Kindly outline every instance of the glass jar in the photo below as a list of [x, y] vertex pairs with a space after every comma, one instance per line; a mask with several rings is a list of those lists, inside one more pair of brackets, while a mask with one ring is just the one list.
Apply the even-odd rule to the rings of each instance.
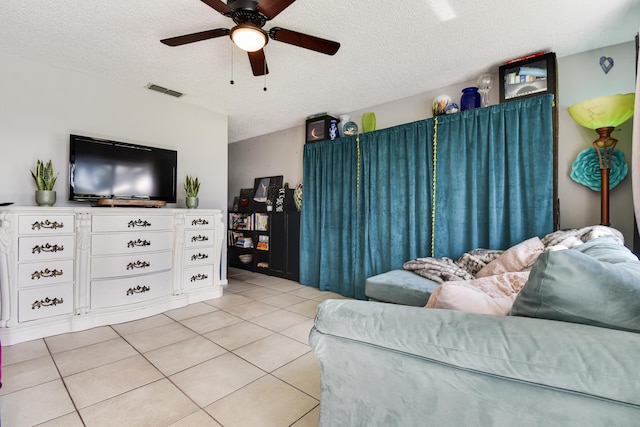
[[481, 96], [479, 92], [477, 87], [469, 87], [462, 90], [462, 94], [460, 102], [460, 110], [468, 110], [481, 107]]

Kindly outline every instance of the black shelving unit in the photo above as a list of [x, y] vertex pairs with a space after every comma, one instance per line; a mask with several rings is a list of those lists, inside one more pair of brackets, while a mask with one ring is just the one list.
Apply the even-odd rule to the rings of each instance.
[[[299, 265], [300, 213], [296, 211], [290, 212], [257, 212], [251, 213], [229, 212], [228, 244], [228, 266], [298, 281], [299, 277]], [[248, 262], [242, 262], [241, 258], [248, 255], [252, 259]]]

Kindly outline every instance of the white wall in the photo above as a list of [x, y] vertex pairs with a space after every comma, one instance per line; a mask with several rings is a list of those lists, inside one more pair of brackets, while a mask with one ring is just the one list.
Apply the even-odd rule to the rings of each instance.
[[[572, 181], [569, 176], [571, 165], [578, 153], [596, 139], [597, 135], [594, 131], [582, 128], [570, 118], [566, 108], [576, 102], [602, 95], [631, 92], [635, 91], [635, 43], [631, 41], [626, 43], [569, 56], [558, 59], [558, 115], [559, 119], [558, 176], [558, 192], [560, 200], [560, 228], [577, 228], [600, 223], [600, 194]], [[253, 177], [283, 174], [292, 185], [302, 177], [302, 149], [304, 145], [304, 122], [299, 127], [230, 144], [229, 153], [229, 205], [241, 188], [253, 187]], [[363, 112], [374, 111], [377, 119], [377, 130], [401, 124], [432, 117], [431, 107], [433, 98], [441, 94], [447, 94], [457, 103], [460, 98], [462, 89], [468, 86], [476, 86], [473, 80], [392, 102], [346, 113], [360, 126]], [[623, 232], [628, 248], [633, 246], [633, 210], [630, 178], [626, 178], [610, 193], [611, 225]], [[630, 168], [631, 124], [631, 120], [613, 134], [619, 141], [618, 148], [623, 151]], [[613, 57], [615, 64], [613, 68], [606, 76], [599, 65], [600, 56]], [[498, 87], [496, 82], [490, 94], [491, 104], [498, 103]], [[492, 71], [497, 81], [498, 69]], [[345, 112], [330, 112], [336, 116]]]
[[144, 88], [145, 82], [141, 82], [140, 88], [131, 88], [83, 74], [28, 61], [16, 56], [0, 55], [0, 145], [2, 152], [0, 159], [0, 202], [13, 202], [17, 205], [35, 206], [34, 193], [36, 188], [29, 171], [34, 167], [37, 159], [52, 160], [60, 175], [54, 189], [58, 192], [56, 206], [78, 205], [68, 200], [69, 133], [178, 150], [178, 207], [184, 207], [184, 175], [189, 174], [198, 176], [202, 183], [199, 196], [201, 208], [225, 208], [227, 197], [227, 165], [228, 145], [226, 116], [198, 107], [189, 105], [176, 99]]

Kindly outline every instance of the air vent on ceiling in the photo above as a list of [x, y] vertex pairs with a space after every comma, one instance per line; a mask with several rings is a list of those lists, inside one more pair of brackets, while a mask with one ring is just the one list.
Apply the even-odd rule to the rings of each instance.
[[150, 83], [147, 86], [148, 89], [152, 90], [169, 95], [176, 97], [180, 97], [183, 96], [183, 93], [179, 92], [169, 89]]

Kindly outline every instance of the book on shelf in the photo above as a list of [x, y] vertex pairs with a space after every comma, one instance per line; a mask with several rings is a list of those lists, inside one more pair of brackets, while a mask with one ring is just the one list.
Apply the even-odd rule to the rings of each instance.
[[268, 229], [268, 214], [264, 213], [255, 213], [254, 216], [254, 222], [255, 230], [260, 231], [267, 231]]
[[269, 249], [269, 236], [265, 235], [260, 235], [259, 238], [258, 242], [255, 249], [268, 251]]
[[243, 238], [244, 236], [242, 232], [235, 231], [231, 230], [228, 230], [228, 238], [227, 245], [230, 246], [236, 246], [236, 243], [239, 238]]
[[237, 247], [246, 248], [253, 248], [253, 240], [251, 237], [241, 236], [242, 237], [238, 237], [235, 243], [236, 248]]
[[229, 228], [236, 230], [253, 230], [253, 215], [245, 213], [229, 213]]

